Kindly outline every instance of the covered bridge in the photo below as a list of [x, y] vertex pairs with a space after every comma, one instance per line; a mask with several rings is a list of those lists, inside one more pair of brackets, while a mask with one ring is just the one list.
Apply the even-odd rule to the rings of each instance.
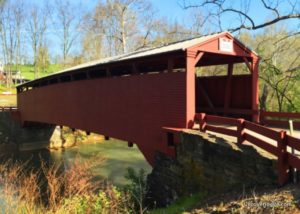
[[[223, 32], [170, 44], [162, 47], [148, 49], [88, 63], [71, 68], [58, 73], [17, 86], [18, 97], [18, 107], [22, 123], [35, 122], [67, 126], [109, 136], [137, 144], [149, 162], [153, 165], [155, 152], [160, 151], [171, 155], [175, 153], [173, 145], [168, 144], [162, 127], [187, 128], [192, 128], [196, 111], [230, 115], [238, 117], [251, 117], [253, 121], [258, 121], [258, 56], [229, 33]], [[219, 76], [196, 76], [196, 68], [210, 65], [227, 65], [227, 75]], [[238, 75], [234, 68], [234, 63], [244, 63], [249, 70], [248, 74]]]

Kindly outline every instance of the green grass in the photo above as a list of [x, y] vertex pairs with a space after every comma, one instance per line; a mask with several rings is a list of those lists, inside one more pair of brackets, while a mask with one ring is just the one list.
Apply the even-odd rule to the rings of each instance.
[[204, 193], [198, 193], [189, 197], [184, 197], [180, 199], [171, 205], [165, 208], [161, 208], [149, 211], [149, 214], [177, 214], [185, 212], [190, 210], [198, 204], [205, 198], [206, 194]]
[[10, 89], [6, 88], [6, 85], [4, 84], [0, 84], [0, 94], [2, 94], [4, 92], [8, 92], [8, 91], [12, 93], [12, 94], [16, 94], [16, 89], [17, 88], [13, 87]]
[[[34, 79], [34, 66], [32, 65], [19, 65], [18, 70], [22, 71], [21, 72], [21, 75], [27, 79], [32, 80]], [[62, 70], [62, 65], [58, 64], [51, 64], [46, 70], [45, 72], [39, 72], [39, 77], [43, 77], [51, 74], [58, 71]], [[15, 65], [13, 69], [14, 70], [16, 70], [17, 69]]]

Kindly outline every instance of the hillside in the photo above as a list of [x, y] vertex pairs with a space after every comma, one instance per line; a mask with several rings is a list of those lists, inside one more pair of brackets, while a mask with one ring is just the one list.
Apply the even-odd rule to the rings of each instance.
[[[19, 65], [18, 70], [22, 71], [21, 72], [21, 75], [26, 79], [33, 80], [34, 78], [34, 66], [32, 65]], [[62, 69], [62, 65], [58, 64], [51, 64], [46, 70], [45, 72], [40, 71], [39, 73], [39, 77], [43, 77], [55, 72], [56, 72]], [[17, 70], [17, 68], [12, 69], [15, 70]]]

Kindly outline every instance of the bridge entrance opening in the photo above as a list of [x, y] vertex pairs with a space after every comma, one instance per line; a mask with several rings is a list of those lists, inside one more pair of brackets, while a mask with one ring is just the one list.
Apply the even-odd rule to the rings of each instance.
[[196, 112], [202, 112], [216, 115], [243, 118], [251, 120], [252, 110], [252, 74], [244, 63], [228, 63], [228, 64], [197, 67], [196, 70], [195, 88]]

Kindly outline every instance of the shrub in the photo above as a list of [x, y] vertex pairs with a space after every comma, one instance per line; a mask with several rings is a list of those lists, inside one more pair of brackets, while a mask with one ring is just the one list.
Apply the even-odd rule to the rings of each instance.
[[145, 197], [147, 192], [146, 173], [144, 169], [140, 169], [137, 173], [133, 168], [128, 168], [125, 177], [130, 183], [124, 187], [124, 191], [128, 193], [131, 197], [132, 202], [133, 201], [135, 210], [140, 213], [144, 213], [146, 210], [144, 200], [145, 202]]

